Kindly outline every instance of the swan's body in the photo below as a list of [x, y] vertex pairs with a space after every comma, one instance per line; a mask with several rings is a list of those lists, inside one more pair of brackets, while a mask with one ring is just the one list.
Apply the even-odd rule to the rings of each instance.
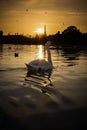
[[47, 61], [44, 59], [37, 59], [32, 61], [28, 64], [26, 64], [27, 68], [31, 70], [38, 70], [36, 71], [40, 70], [45, 71], [52, 70], [53, 67], [51, 57], [50, 49], [49, 49], [51, 42], [49, 41], [47, 41], [45, 45], [47, 50], [48, 57], [48, 61]]

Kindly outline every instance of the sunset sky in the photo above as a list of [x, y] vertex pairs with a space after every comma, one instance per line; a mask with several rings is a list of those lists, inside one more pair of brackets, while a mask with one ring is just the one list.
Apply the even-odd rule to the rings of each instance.
[[82, 32], [87, 32], [87, 0], [0, 0], [0, 30], [3, 30], [3, 33], [6, 34], [10, 33], [11, 34], [19, 33], [21, 34], [28, 35], [26, 34], [32, 35], [36, 35], [36, 30], [39, 28], [43, 28], [46, 23], [46, 27], [47, 35], [56, 33], [59, 31], [61, 32], [69, 26], [74, 25]]

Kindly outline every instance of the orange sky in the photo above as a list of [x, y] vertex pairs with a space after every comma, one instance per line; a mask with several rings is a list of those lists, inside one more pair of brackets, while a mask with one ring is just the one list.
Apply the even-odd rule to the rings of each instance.
[[71, 25], [75, 25], [81, 32], [87, 32], [87, 9], [86, 4], [87, 6], [87, 1], [85, 0], [0, 0], [0, 30], [3, 30], [4, 34], [9, 34], [7, 33], [13, 34], [18, 33], [27, 35], [35, 35], [38, 28], [43, 28], [46, 23], [46, 26], [47, 34], [54, 34], [58, 32], [56, 31], [60, 31], [61, 32], [69, 26]]

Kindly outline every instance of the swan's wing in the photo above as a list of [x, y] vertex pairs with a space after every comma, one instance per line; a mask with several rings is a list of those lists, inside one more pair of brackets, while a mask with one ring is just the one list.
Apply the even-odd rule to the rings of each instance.
[[40, 63], [41, 69], [46, 71], [47, 70], [52, 69], [52, 65], [48, 62], [44, 60]]
[[45, 71], [51, 69], [52, 69], [52, 65], [50, 63], [43, 59], [39, 59], [31, 61], [28, 65], [27, 63], [26, 65], [28, 68], [37, 70], [40, 69]]

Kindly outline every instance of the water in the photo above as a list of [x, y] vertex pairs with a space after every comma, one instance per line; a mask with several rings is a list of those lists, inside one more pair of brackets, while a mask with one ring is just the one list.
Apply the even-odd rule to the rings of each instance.
[[[38, 83], [32, 83], [28, 81], [25, 80], [27, 73], [27, 69], [25, 63], [27, 63], [37, 58], [42, 55], [44, 57], [45, 55], [45, 59], [47, 59], [47, 55], [44, 51], [44, 47], [40, 45], [16, 45], [2, 44], [4, 45], [0, 45], [0, 107], [2, 107], [3, 108], [5, 112], [14, 117], [26, 116], [31, 115], [37, 113], [51, 113], [57, 110], [77, 108], [87, 108], [87, 51], [83, 50], [74, 50], [76, 51], [71, 53], [66, 50], [61, 49], [61, 48], [57, 50], [55, 49], [51, 49], [50, 48], [53, 65], [54, 66], [50, 79], [52, 84], [51, 85], [46, 77], [42, 80], [38, 79], [34, 77], [33, 79], [35, 82], [38, 80]], [[48, 84], [47, 86], [43, 85], [45, 83], [43, 81], [46, 80]], [[15, 53], [19, 53], [18, 57], [15, 57]], [[42, 83], [42, 84], [38, 84]]]

